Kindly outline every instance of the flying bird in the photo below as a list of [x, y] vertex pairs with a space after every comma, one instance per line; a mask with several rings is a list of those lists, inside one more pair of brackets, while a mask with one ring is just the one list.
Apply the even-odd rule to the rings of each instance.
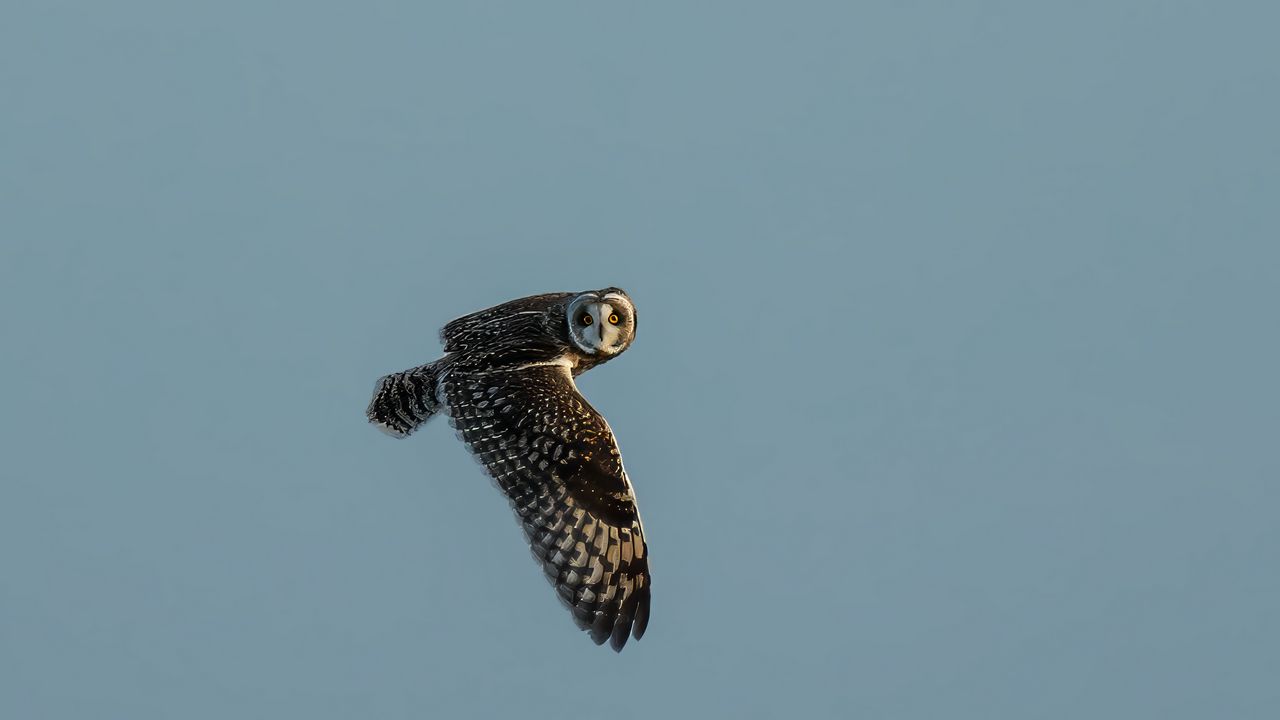
[[517, 299], [447, 322], [440, 334], [445, 354], [434, 362], [380, 378], [366, 413], [370, 422], [391, 436], [405, 438], [443, 410], [457, 434], [510, 501], [533, 554], [578, 627], [588, 632], [593, 641], [620, 651], [630, 637], [642, 638], [649, 619], [651, 582], [643, 527], [616, 440], [607, 422], [576, 389], [574, 377], [621, 354], [633, 343], [636, 327], [636, 310], [627, 293], [613, 287], [595, 291], [545, 294]]

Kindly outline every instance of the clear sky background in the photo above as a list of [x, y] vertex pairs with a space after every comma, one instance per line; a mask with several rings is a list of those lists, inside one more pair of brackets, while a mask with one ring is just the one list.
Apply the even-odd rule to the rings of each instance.
[[[0, 23], [0, 714], [15, 719], [860, 717], [867, 718], [1280, 718], [1280, 331], [1280, 12], [1272, 2], [505, 2], [71, 2], [6, 0]], [[508, 507], [442, 421], [400, 442], [367, 427], [362, 413], [377, 376], [435, 358], [437, 327], [454, 316], [523, 294], [624, 286], [642, 318], [635, 347], [579, 384], [617, 431], [647, 525], [655, 580], [650, 633], [618, 656], [578, 633], [532, 561]]]

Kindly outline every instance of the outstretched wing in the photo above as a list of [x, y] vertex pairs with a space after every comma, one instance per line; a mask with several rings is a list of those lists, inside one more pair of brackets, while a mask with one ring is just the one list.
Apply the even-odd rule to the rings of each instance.
[[512, 334], [513, 328], [535, 322], [540, 323], [542, 314], [551, 306], [572, 297], [573, 293], [550, 293], [520, 298], [457, 318], [446, 324], [439, 333], [446, 352], [455, 352], [482, 348], [503, 337]]
[[367, 419], [387, 434], [399, 438], [407, 437], [433, 416], [439, 409], [439, 403], [436, 397], [436, 382], [438, 375], [445, 363], [441, 361], [436, 362], [381, 377], [377, 382], [373, 396], [366, 410]]
[[442, 382], [442, 397], [457, 433], [509, 498], [537, 560], [563, 602], [570, 607], [575, 621], [598, 645], [609, 639], [614, 650], [621, 650], [630, 635], [639, 640], [647, 627], [650, 605], [650, 577], [642, 525], [615, 440], [606, 421], [576, 390], [567, 365], [540, 364], [519, 368], [473, 373], [449, 371]]

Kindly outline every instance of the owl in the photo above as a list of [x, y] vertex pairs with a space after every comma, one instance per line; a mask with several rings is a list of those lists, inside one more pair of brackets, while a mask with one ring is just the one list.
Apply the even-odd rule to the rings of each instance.
[[366, 413], [370, 422], [394, 437], [405, 438], [443, 410], [457, 434], [509, 500], [535, 559], [578, 625], [597, 645], [607, 641], [619, 652], [630, 638], [641, 639], [649, 619], [651, 582], [643, 526], [614, 435], [604, 417], [577, 391], [574, 377], [621, 354], [632, 344], [636, 329], [636, 309], [626, 292], [613, 287], [597, 291], [543, 294], [518, 299], [447, 322], [440, 334], [445, 354], [434, 362], [380, 378]]

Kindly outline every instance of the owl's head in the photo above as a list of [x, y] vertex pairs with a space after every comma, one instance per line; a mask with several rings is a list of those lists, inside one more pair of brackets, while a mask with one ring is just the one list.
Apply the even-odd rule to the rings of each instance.
[[581, 351], [590, 355], [611, 356], [621, 353], [628, 347], [634, 338], [636, 326], [636, 312], [632, 302], [625, 292], [617, 288], [607, 288], [603, 290], [581, 293], [572, 299], [567, 306], [566, 315], [570, 338]]

